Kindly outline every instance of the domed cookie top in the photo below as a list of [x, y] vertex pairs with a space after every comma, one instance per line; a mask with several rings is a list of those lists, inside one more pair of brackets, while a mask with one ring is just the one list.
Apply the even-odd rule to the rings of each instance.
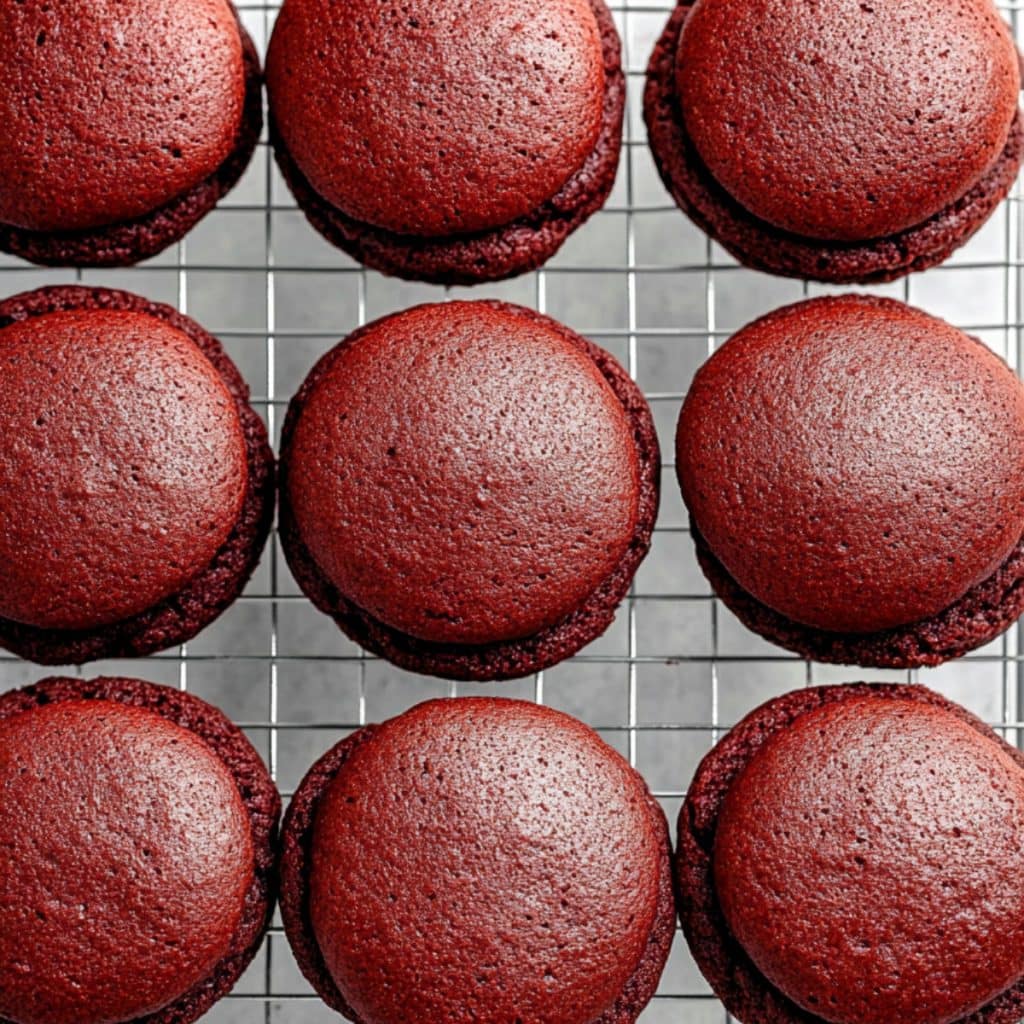
[[168, 1006], [204, 979], [229, 952], [253, 876], [253, 849], [248, 818], [234, 779], [215, 753], [196, 735], [153, 712], [108, 700], [54, 703], [0, 720], [0, 818], [5, 824], [0, 861], [0, 1017], [21, 1024], [109, 1024], [132, 1021]]
[[560, 713], [527, 703], [490, 699], [428, 702], [381, 726], [355, 748], [322, 795], [312, 838], [309, 901], [313, 929], [330, 975], [363, 1024], [386, 1024], [399, 1020], [519, 1020], [550, 1024], [590, 1024], [610, 1008], [638, 967], [655, 923], [664, 838], [659, 837], [645, 786], [628, 764], [590, 729]]
[[842, 699], [808, 711], [771, 735], [732, 783], [718, 817], [714, 848], [714, 884], [729, 929], [759, 970], [781, 992], [817, 1019], [842, 1024], [948, 1024], [984, 1005], [1024, 975], [1024, 771], [1002, 747], [945, 708], [909, 700], [867, 695]]
[[286, 0], [277, 22], [267, 61], [268, 86], [276, 128], [305, 177], [324, 199], [356, 220], [401, 234], [436, 237], [463, 234], [507, 224], [525, 215], [556, 194], [592, 152], [601, 129], [605, 81], [601, 36], [589, 0], [550, 0], [543, 4], [514, 0], [496, 5], [467, 0], [351, 0], [340, 6], [327, 0]]
[[284, 473], [287, 498], [301, 538], [321, 570], [347, 599], [389, 626], [426, 641], [480, 644], [526, 637], [556, 623], [578, 607], [617, 567], [637, 531], [640, 485], [638, 458], [626, 412], [593, 360], [552, 322], [489, 303], [451, 303], [417, 308], [377, 322], [340, 345], [319, 364], [292, 406]]
[[680, 37], [676, 83], [687, 131], [714, 178], [751, 213], [777, 227], [811, 238], [858, 241], [890, 235], [923, 222], [967, 193], [1002, 152], [1017, 107], [1020, 84], [1018, 57], [1009, 31], [989, 0], [958, 0], [937, 4], [922, 0], [892, 0], [880, 4], [843, 0], [820, 4], [765, 0], [699, 0], [691, 11]]
[[33, 231], [73, 231], [126, 221], [152, 211], [211, 176], [233, 151], [241, 123], [245, 87], [241, 38], [237, 19], [228, 0], [179, 0], [172, 4], [155, 4], [148, 0], [65, 0], [61, 3], [23, 0], [0, 4], [0, 112], [0, 222]]
[[151, 315], [82, 309], [36, 316], [0, 329], [0, 477], [9, 483], [0, 492], [0, 616], [29, 625], [54, 629], [85, 629], [126, 619], [175, 592], [208, 566], [238, 520], [247, 486], [246, 448], [235, 401], [214, 367], [184, 333]]
[[1000, 567], [1024, 532], [1024, 388], [1006, 364], [978, 342], [945, 323], [895, 301], [847, 296], [799, 303], [766, 316], [737, 333], [698, 373], [683, 408], [677, 439], [677, 466], [684, 499], [707, 545], [737, 583], [760, 602], [794, 621], [826, 631], [865, 633], [925, 619], [945, 609]]

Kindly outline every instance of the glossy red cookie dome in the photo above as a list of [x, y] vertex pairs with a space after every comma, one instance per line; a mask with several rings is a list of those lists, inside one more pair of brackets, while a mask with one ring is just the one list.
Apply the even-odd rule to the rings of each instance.
[[155, 210], [213, 174], [236, 148], [245, 89], [241, 38], [235, 14], [227, 0], [177, 0], [173, 3], [154, 3], [150, 0], [11, 0], [0, 5], [0, 186], [0, 222], [33, 231], [73, 231], [126, 221]]
[[484, 302], [422, 306], [375, 323], [336, 348], [315, 369], [298, 405], [287, 457], [286, 494], [298, 531], [321, 571], [345, 597], [387, 625], [424, 640], [479, 645], [530, 636], [558, 622], [579, 606], [616, 568], [636, 534], [640, 484], [637, 451], [626, 412], [594, 360], [549, 321]]
[[699, 0], [692, 8], [680, 37], [676, 84], [687, 130], [710, 173], [744, 207], [762, 220], [798, 235], [831, 240], [860, 241], [891, 235], [925, 221], [966, 194], [998, 158], [1006, 142], [1021, 91], [1018, 57], [1010, 32], [989, 0], [885, 0], [832, 0], [824, 5], [783, 0]]
[[677, 466], [684, 497], [697, 528], [715, 557], [748, 594], [791, 620], [826, 631], [865, 633], [923, 620], [947, 608], [1002, 565], [1024, 533], [1024, 388], [1006, 364], [984, 346], [945, 323], [895, 301], [850, 296], [815, 300], [781, 309], [749, 325], [727, 342], [697, 374], [681, 415], [677, 439]]
[[235, 401], [215, 368], [185, 333], [146, 314], [91, 309], [38, 315], [0, 330], [0, 478], [8, 482], [0, 491], [0, 616], [28, 625], [54, 629], [85, 629], [123, 620], [177, 591], [208, 566], [238, 520], [247, 486], [246, 448]]
[[543, 5], [521, 0], [486, 5], [473, 0], [349, 0], [342, 6], [327, 0], [286, 0], [277, 22], [267, 61], [268, 86], [275, 125], [296, 164], [321, 197], [356, 220], [403, 235], [446, 236], [475, 232], [516, 221], [555, 195], [593, 151], [601, 129], [605, 82], [601, 35], [589, 0], [548, 0]]
[[330, 974], [363, 1024], [452, 1020], [530, 1021], [534, 1024], [585, 1024], [603, 1018], [639, 965], [655, 923], [663, 847], [644, 785], [623, 759], [582, 724], [548, 708], [494, 698], [426, 703], [380, 726], [355, 750], [321, 796], [312, 839], [309, 896], [312, 927]]
[[215, 753], [197, 736], [155, 713], [111, 701], [67, 701], [19, 713], [0, 721], [0, 818], [4, 825], [0, 862], [0, 1017], [21, 1024], [111, 1024], [132, 1021], [166, 1007], [207, 977], [229, 952], [254, 874], [251, 828], [234, 779]]
[[861, 696], [834, 702], [807, 712], [770, 736], [732, 784], [719, 815], [714, 848], [714, 887], [730, 930], [765, 978], [815, 1018], [840, 1024], [950, 1024], [986, 1004], [1024, 974], [1024, 772], [1004, 749], [947, 709], [911, 700]]

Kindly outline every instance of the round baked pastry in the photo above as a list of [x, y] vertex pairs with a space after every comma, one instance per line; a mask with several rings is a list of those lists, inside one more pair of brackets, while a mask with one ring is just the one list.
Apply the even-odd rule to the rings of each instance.
[[6, 1024], [186, 1024], [195, 1020], [232, 989], [260, 945], [273, 908], [274, 843], [281, 800], [266, 768], [244, 735], [217, 709], [186, 693], [132, 679], [101, 678], [96, 680], [52, 679], [0, 696], [0, 816], [5, 824], [0, 859], [0, 1018]]
[[0, 5], [0, 111], [0, 249], [44, 265], [123, 266], [151, 257], [183, 237], [234, 186], [250, 161], [262, 127], [261, 73], [257, 53], [229, 0], [177, 0], [172, 4], [155, 4], [149, 0], [14, 0]]
[[638, 774], [588, 727], [560, 712], [520, 701], [471, 698], [427, 702], [383, 724], [363, 728], [334, 747], [307, 774], [290, 804], [283, 832], [281, 908], [287, 934], [299, 966], [325, 1003], [358, 1024], [389, 1024], [401, 1020], [515, 1020], [549, 1024], [632, 1024], [653, 996], [671, 946], [675, 925], [667, 828], [663, 813]]
[[899, 668], [938, 664], [994, 639], [1020, 616], [1024, 602], [1024, 387], [1004, 362], [977, 340], [930, 316], [893, 300], [848, 296], [810, 300], [778, 310], [746, 327], [723, 346], [698, 373], [682, 409], [677, 436], [677, 470], [701, 564], [716, 593], [748, 627], [773, 642], [819, 661]]
[[272, 136], [280, 169], [309, 221], [328, 240], [368, 266], [400, 277], [450, 284], [497, 280], [535, 269], [552, 257], [569, 235], [604, 204], [614, 184], [620, 154], [625, 91], [619, 36], [604, 0], [510, 0], [498, 5], [460, 0], [349, 0], [342, 6], [327, 0], [284, 0], [266, 59]]
[[704, 758], [680, 814], [676, 868], [681, 924], [698, 965], [731, 1014], [745, 1024], [1018, 1024], [1024, 1009], [1024, 757], [971, 714], [922, 686], [859, 684], [801, 690], [772, 700], [746, 718]]
[[607, 629], [649, 547], [658, 503], [659, 452], [651, 414], [638, 388], [614, 358], [566, 328], [528, 309], [495, 302], [425, 305], [375, 322], [353, 334], [319, 361], [290, 406], [281, 441], [280, 534], [284, 551], [299, 585], [354, 641], [406, 669], [451, 678], [485, 680], [512, 678], [539, 671], [572, 655]]
[[193, 321], [170, 308], [121, 291], [60, 286], [19, 295], [0, 304], [0, 480], [0, 646], [41, 664], [65, 664], [146, 654], [187, 641], [221, 613], [240, 594], [259, 560], [274, 511], [274, 465], [263, 422], [248, 403], [249, 389], [218, 342]]
[[650, 61], [644, 110], [654, 157], [667, 188], [690, 218], [747, 266], [779, 274], [836, 282], [885, 281], [941, 263], [982, 225], [1013, 185], [1024, 154], [1024, 128], [1018, 108], [1020, 61], [1009, 30], [989, 0], [967, 0], [938, 4], [922, 0], [892, 0], [883, 4], [839, 0], [823, 5], [790, 3], [785, 0], [684, 0], [674, 11]]

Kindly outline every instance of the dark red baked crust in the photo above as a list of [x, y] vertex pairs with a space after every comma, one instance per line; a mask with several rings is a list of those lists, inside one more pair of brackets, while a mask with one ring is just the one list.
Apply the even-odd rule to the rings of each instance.
[[662, 180], [678, 205], [696, 224], [746, 266], [774, 274], [837, 283], [864, 283], [889, 281], [940, 264], [978, 230], [1013, 187], [1024, 156], [1024, 120], [1018, 110], [1000, 158], [966, 195], [923, 223], [892, 236], [861, 243], [838, 243], [804, 238], [770, 226], [747, 211], [718, 184], [703, 163], [685, 129], [676, 94], [675, 64], [679, 38], [691, 5], [683, 2], [672, 14], [649, 63], [644, 100], [644, 110], [652, 152]]
[[0, 223], [0, 250], [44, 266], [118, 267], [133, 265], [156, 255], [185, 236], [238, 182], [250, 163], [263, 127], [262, 74], [259, 57], [254, 43], [239, 21], [244, 60], [245, 94], [241, 126], [232, 154], [213, 174], [188, 191], [150, 213], [133, 220], [83, 231], [63, 232], [35, 232]]
[[466, 285], [504, 279], [531, 271], [549, 261], [571, 234], [604, 205], [614, 186], [621, 150], [626, 88], [619, 37], [612, 15], [603, 0], [590, 0], [600, 28], [606, 76], [606, 88], [602, 125], [597, 144], [583, 166], [556, 195], [527, 217], [502, 227], [470, 235], [430, 239], [395, 234], [352, 219], [320, 197], [293, 160], [270, 118], [270, 133], [278, 165], [293, 195], [312, 226], [331, 243], [367, 266], [393, 276], [447, 285]]
[[279, 793], [260, 757], [241, 731], [219, 710], [191, 694], [139, 680], [118, 678], [98, 678], [90, 681], [56, 677], [0, 695], [0, 720], [42, 705], [83, 699], [114, 701], [152, 711], [199, 736], [223, 762], [235, 780], [250, 823], [254, 856], [254, 875], [241, 920], [232, 941], [231, 951], [208, 977], [168, 1007], [141, 1019], [134, 1024], [188, 1024], [206, 1013], [210, 1007], [232, 989], [257, 952], [272, 915], [276, 893], [277, 828], [281, 806]]
[[[609, 354], [548, 317], [501, 302], [489, 302], [494, 308], [525, 315], [556, 329], [565, 339], [593, 360], [624, 407], [632, 429], [640, 470], [640, 491], [637, 525], [633, 540], [614, 572], [577, 610], [560, 623], [524, 640], [475, 647], [427, 642], [390, 628], [345, 598], [320, 570], [301, 538], [287, 498], [287, 469], [291, 436], [305, 402], [331, 358], [330, 354], [315, 368], [290, 404], [282, 432], [279, 473], [279, 534], [284, 554], [299, 586], [320, 610], [331, 616], [354, 642], [406, 670], [459, 680], [494, 681], [526, 676], [564, 660], [604, 633], [629, 590], [634, 574], [649, 550], [659, 503], [660, 483], [660, 453], [652, 414], [637, 385]], [[361, 328], [341, 344], [352, 344], [370, 328]]]
[[1024, 614], [1024, 536], [1004, 562], [988, 579], [971, 588], [964, 596], [940, 614], [918, 622], [873, 633], [832, 633], [804, 626], [765, 606], [741, 587], [712, 553], [691, 519], [691, 530], [699, 563], [718, 597], [748, 628], [777, 645], [817, 662], [899, 669], [934, 666], [959, 657], [997, 638]]
[[[691, 785], [679, 816], [675, 871], [678, 908], [683, 930], [700, 970], [733, 1017], [750, 1024], [822, 1024], [822, 1019], [806, 1012], [787, 999], [762, 976], [728, 930], [715, 894], [712, 857], [718, 814], [733, 781], [773, 733], [786, 729], [797, 717], [830, 702], [867, 695], [923, 702], [948, 711], [999, 746], [1024, 768], [1024, 755], [964, 708], [921, 686], [889, 684], [851, 684], [798, 690], [772, 700], [746, 717], [704, 758]], [[956, 1024], [1016, 1024], [1024, 1015], [1024, 978], [994, 1000]]]
[[[328, 751], [308, 772], [290, 802], [282, 830], [282, 848], [280, 905], [287, 937], [301, 971], [327, 1005], [357, 1024], [362, 1024], [338, 989], [328, 971], [314, 935], [308, 907], [308, 875], [314, 823], [319, 799], [329, 784], [358, 746], [372, 736], [376, 727], [371, 725], [357, 731]], [[672, 943], [675, 926], [669, 841], [661, 807], [648, 792], [648, 801], [656, 834], [665, 838], [663, 869], [660, 877], [656, 916], [643, 957], [615, 1003], [593, 1024], [632, 1024], [655, 993]], [[646, 783], [637, 775], [646, 792]]]
[[73, 309], [114, 309], [149, 314], [184, 332], [214, 365], [236, 402], [245, 438], [249, 482], [241, 514], [228, 538], [207, 569], [176, 594], [132, 618], [94, 630], [74, 631], [40, 629], [0, 618], [0, 646], [22, 657], [43, 665], [79, 664], [97, 659], [143, 656], [187, 641], [220, 615], [238, 597], [259, 562], [274, 515], [274, 460], [264, 424], [249, 402], [249, 388], [219, 342], [194, 321], [169, 307], [126, 292], [107, 289], [60, 286], [24, 293], [0, 303], [0, 328], [11, 323], [55, 311]]

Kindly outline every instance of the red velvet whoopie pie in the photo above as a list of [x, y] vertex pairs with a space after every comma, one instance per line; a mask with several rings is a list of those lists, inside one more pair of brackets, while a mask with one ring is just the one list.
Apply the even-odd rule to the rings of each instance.
[[97, 659], [143, 655], [187, 641], [237, 599], [260, 559], [274, 510], [274, 462], [263, 423], [248, 401], [249, 389], [217, 340], [190, 319], [167, 307], [128, 293], [98, 288], [56, 287], [23, 294], [0, 303], [0, 548], [0, 647], [42, 664], [76, 664]]
[[1011, 33], [990, 0], [887, 0], [883, 3], [842, 0], [821, 4], [768, 0], [682, 0], [671, 16], [649, 64], [644, 110], [655, 160], [668, 191], [692, 220], [745, 265], [772, 273], [833, 282], [885, 281], [941, 263], [978, 230], [1013, 186], [1024, 155], [1024, 128], [1019, 110], [1020, 60]]
[[284, 552], [300, 588], [355, 642], [405, 669], [455, 679], [490, 680], [527, 676], [571, 656], [607, 630], [649, 546], [658, 504], [659, 452], [651, 413], [636, 385], [613, 357], [560, 324], [524, 308], [496, 302], [458, 302], [421, 306], [380, 320], [355, 332], [320, 360], [290, 405], [281, 438], [279, 530]]
[[132, 679], [102, 678], [89, 681], [54, 678], [0, 696], [0, 816], [5, 826], [0, 859], [0, 1020], [5, 1024], [189, 1024], [230, 991], [258, 950], [273, 908], [276, 830], [281, 800], [265, 766], [244, 735], [220, 711], [187, 693]]
[[896, 668], [935, 665], [995, 639], [1021, 615], [1024, 603], [1024, 387], [1006, 363], [976, 339], [929, 315], [893, 300], [845, 295], [811, 300], [773, 312], [739, 331], [698, 372], [683, 407], [677, 432], [677, 470], [701, 564], [716, 593], [749, 628], [775, 643], [818, 661]]
[[620, 40], [605, 0], [507, 0], [499, 5], [462, 0], [284, 0], [266, 58], [272, 137], [280, 170], [311, 224], [330, 242], [369, 267], [405, 278], [447, 284], [470, 284], [513, 276], [536, 268], [552, 257], [569, 235], [605, 203], [613, 187], [619, 161], [625, 96]]
[[856, 684], [800, 690], [772, 700], [746, 717], [703, 759], [680, 814], [676, 872], [682, 927], [698, 965], [735, 1020], [752, 1024], [1018, 1024], [1024, 1010], [1024, 756], [963, 708], [921, 686]]
[[430, 701], [380, 725], [366, 726], [334, 747], [306, 775], [290, 805], [282, 835], [281, 909], [289, 942], [303, 972], [326, 1004], [358, 1024], [392, 1024], [396, 1021], [528, 1021], [532, 1024], [633, 1024], [656, 990], [674, 936], [675, 920], [667, 829], [664, 814], [637, 772], [590, 728], [560, 712], [530, 703], [489, 698]]
[[132, 0], [11, 0], [0, 5], [0, 250], [46, 265], [125, 266], [149, 258], [183, 237], [236, 183], [248, 165], [262, 129], [262, 79], [257, 52], [229, 0], [177, 0], [173, 3]]

